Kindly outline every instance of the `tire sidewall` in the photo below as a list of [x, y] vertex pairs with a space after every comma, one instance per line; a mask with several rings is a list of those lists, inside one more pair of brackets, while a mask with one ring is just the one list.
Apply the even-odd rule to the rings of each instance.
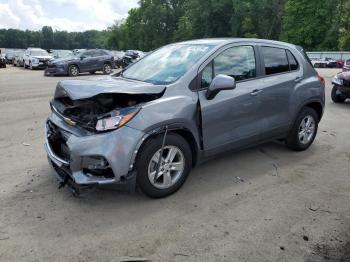
[[141, 148], [137, 157], [135, 165], [137, 173], [137, 184], [143, 193], [153, 198], [159, 198], [168, 196], [176, 192], [183, 184], [186, 180], [191, 170], [192, 166], [192, 153], [190, 148], [188, 144], [185, 139], [180, 136], [176, 134], [168, 134], [165, 142], [165, 146], [172, 145], [178, 147], [182, 152], [184, 156], [185, 163], [185, 167], [182, 175], [176, 183], [172, 186], [166, 189], [159, 189], [152, 185], [148, 177], [148, 167], [151, 159], [154, 155], [162, 146], [163, 139], [164, 133], [148, 140]]
[[[74, 77], [78, 76], [79, 72], [79, 70], [77, 66], [75, 65], [70, 65], [68, 69], [69, 72], [68, 72], [70, 76], [74, 76]], [[77, 70], [77, 74], [73, 74], [72, 71], [73, 68], [76, 68]]]
[[[297, 151], [303, 151], [307, 149], [311, 146], [315, 139], [317, 134], [319, 121], [318, 116], [315, 110], [309, 107], [306, 107], [302, 109], [297, 118], [286, 141], [287, 142], [287, 146]], [[309, 115], [310, 115], [314, 118], [315, 124], [315, 130], [312, 139], [306, 144], [301, 143], [299, 139], [299, 128], [302, 120]]]
[[[110, 74], [112, 70], [112, 68], [110, 64], [109, 63], [105, 63], [103, 66], [103, 73], [106, 74]], [[110, 72], [107, 72], [106, 70], [106, 66], [109, 66], [110, 70]]]

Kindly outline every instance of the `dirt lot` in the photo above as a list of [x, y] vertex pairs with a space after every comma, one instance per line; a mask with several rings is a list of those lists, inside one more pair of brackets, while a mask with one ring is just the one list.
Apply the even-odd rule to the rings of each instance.
[[306, 152], [298, 153], [290, 151], [280, 144], [272, 143], [233, 154], [229, 154], [218, 159], [207, 163], [194, 170], [185, 185], [177, 194], [162, 200], [151, 200], [138, 193], [134, 194], [98, 189], [77, 199], [66, 189], [60, 189], [48, 165], [43, 145], [44, 123], [49, 110], [49, 100], [52, 96], [56, 83], [65, 77], [43, 77], [43, 71], [33, 71], [10, 67], [0, 70], [0, 166], [0, 261], [118, 261], [124, 256], [148, 258], [155, 261], [350, 261], [350, 103], [339, 105], [332, 103], [329, 98], [330, 88], [329, 78], [338, 70], [322, 70], [322, 74], [327, 77], [327, 107], [314, 145]]

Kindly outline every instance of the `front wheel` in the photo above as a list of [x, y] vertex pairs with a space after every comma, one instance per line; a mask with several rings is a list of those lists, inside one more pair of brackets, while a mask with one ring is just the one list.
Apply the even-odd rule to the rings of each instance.
[[336, 103], [342, 103], [346, 100], [346, 96], [345, 98], [339, 90], [338, 92], [338, 86], [336, 85], [334, 85], [332, 90], [331, 93], [331, 97], [333, 102]]
[[297, 151], [303, 151], [309, 148], [313, 142], [316, 136], [318, 128], [318, 116], [315, 110], [309, 107], [305, 107], [299, 114], [286, 140], [286, 145], [291, 149]]
[[162, 149], [163, 135], [160, 135], [147, 141], [145, 145], [143, 145], [136, 160], [137, 180], [137, 184], [145, 195], [154, 198], [161, 198], [172, 194], [178, 190], [183, 184], [188, 176], [192, 166], [192, 155], [190, 147], [184, 138], [176, 134], [168, 134], [165, 143], [163, 150]]
[[79, 72], [79, 70], [77, 66], [75, 65], [70, 65], [68, 69], [68, 72], [69, 76], [74, 76], [74, 77], [78, 76]]
[[109, 63], [105, 63], [103, 66], [103, 73], [106, 74], [111, 74], [112, 70], [112, 68], [110, 64]]

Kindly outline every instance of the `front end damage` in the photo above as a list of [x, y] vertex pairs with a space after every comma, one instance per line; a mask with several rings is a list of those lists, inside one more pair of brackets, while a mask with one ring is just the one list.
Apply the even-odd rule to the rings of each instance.
[[[51, 112], [46, 123], [45, 146], [49, 161], [61, 183], [60, 186], [69, 185], [73, 192], [79, 191], [80, 187], [85, 187], [109, 185], [120, 185], [134, 188], [135, 176], [133, 169], [133, 162], [136, 156], [137, 150], [146, 134], [139, 130], [130, 127], [126, 124], [141, 110], [143, 104], [156, 99], [162, 96], [164, 89], [148, 90], [144, 95], [130, 87], [129, 91], [114, 87], [113, 91], [109, 89], [105, 91], [101, 86], [102, 82], [94, 83], [98, 86], [89, 90], [81, 83], [81, 95], [69, 85], [65, 85], [64, 81], [57, 86], [55, 97], [51, 102]], [[87, 86], [92, 82], [86, 81]]]

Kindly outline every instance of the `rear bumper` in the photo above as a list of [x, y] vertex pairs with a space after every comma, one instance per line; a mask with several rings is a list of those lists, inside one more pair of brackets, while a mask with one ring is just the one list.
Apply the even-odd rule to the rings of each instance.
[[[115, 131], [99, 134], [93, 134], [87, 135], [75, 130], [56, 115], [57, 114], [51, 113], [48, 120], [55, 125], [60, 132], [64, 133], [65, 140], [64, 145], [68, 148], [68, 152], [65, 157], [56, 152], [53, 145], [50, 139], [50, 131], [46, 126], [45, 135], [45, 147], [49, 162], [61, 179], [67, 176], [77, 185], [88, 186], [118, 184], [124, 184], [133, 179], [133, 162], [136, 155], [135, 148], [137, 148], [144, 135], [141, 131], [125, 126]], [[112, 174], [108, 177], [97, 175], [92, 171], [95, 166], [89, 159], [97, 157], [106, 161], [106, 167]]]

